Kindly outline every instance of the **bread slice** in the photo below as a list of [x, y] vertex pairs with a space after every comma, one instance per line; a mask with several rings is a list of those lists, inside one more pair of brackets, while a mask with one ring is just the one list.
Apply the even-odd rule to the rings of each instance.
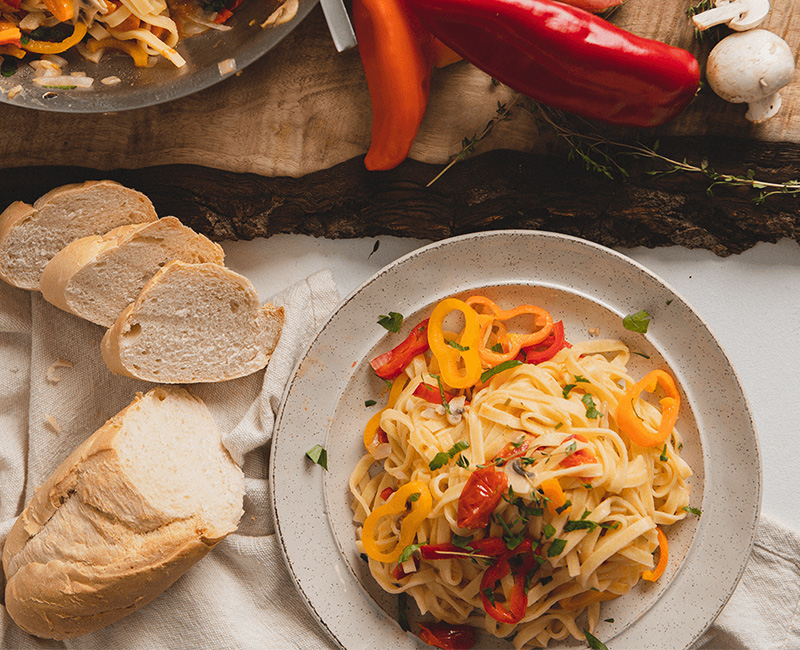
[[52, 258], [42, 273], [40, 287], [44, 298], [59, 308], [105, 327], [110, 328], [127, 305], [134, 301], [147, 281], [165, 264], [176, 259], [190, 263], [210, 263], [223, 264], [224, 252], [219, 245], [183, 225], [174, 217], [165, 217], [155, 222], [122, 226], [104, 235], [84, 237], [69, 244]]
[[278, 341], [283, 323], [283, 308], [267, 304], [260, 308], [256, 291], [248, 279], [224, 267], [214, 264], [190, 264], [174, 261], [164, 265], [145, 286], [136, 300], [123, 311], [112, 328], [107, 331], [102, 342], [102, 356], [109, 368], [115, 373], [154, 382], [171, 383], [190, 383], [223, 381], [247, 375], [265, 367]]
[[149, 199], [142, 194], [111, 181], [90, 181], [82, 184], [67, 185], [54, 189], [38, 199], [33, 206], [22, 202], [15, 202], [0, 215], [0, 278], [17, 287], [29, 290], [38, 290], [41, 274], [49, 260], [70, 242], [89, 235], [100, 235], [122, 225], [156, 221], [157, 215]]
[[9, 614], [23, 630], [43, 638], [62, 639], [75, 637], [101, 628], [148, 604], [235, 529], [243, 512], [244, 476], [222, 445], [220, 432], [203, 402], [179, 387], [157, 387], [134, 401], [81, 444], [40, 487], [13, 526], [5, 544], [2, 559], [6, 578], [5, 605]]

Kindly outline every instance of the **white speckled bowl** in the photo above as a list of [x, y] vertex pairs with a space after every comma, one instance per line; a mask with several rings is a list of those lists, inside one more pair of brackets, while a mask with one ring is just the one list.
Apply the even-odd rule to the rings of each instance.
[[[693, 468], [691, 505], [704, 510], [701, 519], [692, 516], [668, 529], [671, 561], [662, 579], [604, 605], [601, 619], [614, 618], [614, 623], [602, 622], [595, 634], [615, 650], [687, 649], [715, 618], [733, 592], [748, 559], [760, 509], [761, 491], [760, 457], [754, 425], [738, 379], [720, 345], [697, 314], [670, 287], [636, 262], [599, 245], [564, 235], [531, 231], [502, 231], [469, 235], [434, 243], [397, 260], [373, 276], [345, 300], [326, 323], [299, 362], [284, 396], [270, 456], [274, 516], [289, 569], [313, 614], [339, 645], [348, 650], [423, 647], [415, 635], [404, 633], [395, 622], [396, 600], [378, 589], [358, 555], [347, 484], [350, 472], [363, 453], [363, 425], [385, 400], [385, 385], [369, 369], [368, 360], [399, 343], [442, 297], [479, 290], [507, 306], [525, 301], [541, 305], [564, 322], [568, 340], [588, 339], [588, 328], [599, 327], [601, 338], [619, 338], [651, 359], [633, 356], [628, 371], [637, 378], [656, 367], [668, 366], [677, 378], [684, 396], [678, 426], [684, 438], [683, 456]], [[622, 316], [643, 309], [654, 317], [646, 336], [623, 329]], [[387, 334], [375, 321], [391, 309], [407, 317], [400, 335]], [[309, 463], [303, 454], [317, 443], [327, 448], [329, 473]], [[482, 635], [479, 648], [511, 648], [509, 643]], [[585, 642], [564, 642], [553, 647], [586, 648]], [[377, 406], [364, 407], [368, 399], [378, 399]]]

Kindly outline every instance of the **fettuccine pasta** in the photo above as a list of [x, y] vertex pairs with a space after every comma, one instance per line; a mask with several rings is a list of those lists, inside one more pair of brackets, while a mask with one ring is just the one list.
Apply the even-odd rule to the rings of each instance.
[[[468, 625], [500, 637], [513, 636], [514, 648], [542, 647], [569, 636], [584, 640], [599, 624], [601, 602], [627, 594], [640, 580], [658, 580], [668, 562], [668, 543], [663, 528], [687, 516], [690, 468], [680, 455], [682, 440], [668, 413], [677, 412], [679, 396], [673, 380], [665, 371], [637, 382], [626, 373], [630, 350], [618, 340], [594, 340], [569, 346], [563, 338], [563, 326], [551, 322], [549, 334], [527, 349], [532, 356], [550, 356], [536, 363], [524, 363], [526, 350], [491, 370], [484, 361], [482, 377], [470, 387], [456, 390], [445, 379], [469, 365], [463, 358], [450, 370], [443, 368], [441, 355], [420, 352], [421, 342], [394, 380], [387, 406], [370, 421], [363, 438], [368, 449], [349, 479], [355, 521], [360, 525], [358, 547], [368, 556], [371, 575], [386, 592], [412, 596], [421, 612], [452, 625]], [[471, 299], [460, 304], [475, 313], [482, 335], [464, 343], [471, 317], [465, 310], [467, 325], [461, 333], [444, 332], [445, 344], [462, 358], [489, 348], [499, 355], [514, 347], [500, 309], [486, 311], [484, 302]], [[618, 424], [616, 414], [622, 403], [636, 415], [625, 427], [640, 427], [650, 438], [636, 438], [650, 446], [637, 445]], [[667, 395], [660, 407], [644, 399], [643, 391], [653, 391], [659, 382]], [[441, 334], [433, 316], [426, 325], [429, 341], [437, 341]], [[387, 367], [385, 354], [372, 363], [379, 375]], [[439, 633], [423, 628], [420, 636], [433, 644]], [[535, 314], [537, 325], [547, 326], [546, 319]]]

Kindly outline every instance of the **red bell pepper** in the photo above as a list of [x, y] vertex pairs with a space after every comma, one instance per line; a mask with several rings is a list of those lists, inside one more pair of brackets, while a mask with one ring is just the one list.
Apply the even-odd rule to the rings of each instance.
[[396, 490], [397, 489], [390, 487], [388, 487], [381, 491], [380, 496], [382, 500], [387, 501]]
[[698, 62], [688, 51], [631, 34], [581, 9], [549, 0], [406, 0], [408, 5], [437, 38], [479, 68], [510, 87], [544, 104], [606, 123], [637, 127], [657, 127], [680, 114], [693, 99], [699, 87], [700, 73]]
[[[420, 397], [434, 404], [438, 405], [442, 404], [442, 393], [438, 386], [434, 386], [424, 383], [420, 383], [414, 391], [413, 395]], [[444, 390], [444, 401], [449, 402], [457, 396]]]
[[483, 528], [487, 526], [491, 516], [508, 487], [508, 476], [503, 472], [498, 472], [494, 465], [474, 470], [468, 479], [459, 498], [458, 508], [457, 525], [462, 528]]
[[412, 360], [416, 356], [428, 350], [429, 346], [427, 336], [428, 318], [415, 327], [406, 339], [392, 350], [373, 359], [370, 364], [377, 375], [383, 379], [391, 380], [399, 376]]
[[532, 441], [532, 436], [527, 436], [518, 444], [510, 443], [505, 446], [493, 459], [495, 463], [500, 460], [505, 461], [504, 463], [510, 460], [524, 456], [526, 452], [529, 448]]
[[427, 623], [425, 624], [419, 623], [420, 631], [419, 638], [425, 643], [434, 647], [446, 650], [469, 650], [474, 647], [476, 640], [476, 634], [475, 629], [467, 625], [453, 625], [445, 623]]
[[[526, 581], [528, 573], [536, 568], [537, 564], [533, 557], [532, 543], [530, 537], [526, 539], [514, 549], [507, 551], [496, 563], [485, 571], [481, 581], [480, 590], [483, 607], [487, 613], [500, 623], [516, 624], [524, 617], [527, 607]], [[514, 583], [510, 593], [506, 597], [504, 603], [498, 601], [495, 595], [495, 590], [499, 582], [510, 573], [514, 575]], [[521, 556], [521, 561], [512, 570], [509, 560], [516, 556]]]
[[540, 344], [523, 349], [517, 359], [532, 364], [538, 364], [550, 360], [562, 349], [566, 347], [573, 347], [565, 339], [563, 321], [559, 321], [554, 324], [551, 332], [545, 340]]
[[623, 4], [627, 0], [558, 0], [566, 4], [571, 5], [593, 13], [599, 13], [616, 6]]
[[429, 560], [433, 560], [452, 559], [465, 556], [467, 554], [471, 554], [496, 557], [506, 553], [508, 549], [503, 539], [494, 537], [490, 537], [470, 542], [466, 547], [461, 547], [451, 544], [431, 544], [420, 546], [420, 552], [422, 559]]

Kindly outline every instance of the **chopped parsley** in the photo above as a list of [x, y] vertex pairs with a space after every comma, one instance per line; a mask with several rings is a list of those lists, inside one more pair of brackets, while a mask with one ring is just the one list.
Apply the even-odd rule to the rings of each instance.
[[562, 392], [563, 398], [567, 399], [570, 392], [573, 388], [575, 388], [577, 384], [567, 384], [564, 388]]
[[572, 504], [570, 500], [568, 500], [561, 506], [556, 508], [556, 512], [561, 515], [566, 509], [570, 508]]
[[480, 382], [483, 383], [493, 376], [499, 373], [522, 364], [522, 362], [517, 360], [512, 359], [504, 362], [483, 372], [480, 378]]
[[226, 0], [208, 0], [202, 3], [201, 5], [204, 11], [211, 13], [218, 13], [226, 8], [227, 2]]
[[632, 351], [631, 353], [644, 358], [646, 359], [650, 359], [651, 357], [648, 355], [640, 352]]
[[518, 518], [509, 526], [501, 516], [495, 514], [494, 516], [495, 522], [501, 525], [505, 532], [503, 539], [508, 549], [512, 550], [518, 547], [524, 540], [525, 529], [523, 528], [520, 532], [515, 534], [511, 532], [510, 528], [519, 522], [524, 521], [522, 518]]
[[320, 466], [327, 471], [328, 470], [327, 461], [327, 450], [320, 445], [316, 445], [309, 450], [305, 454], [311, 461]]
[[498, 353], [502, 353], [503, 351], [502, 345], [500, 343], [496, 343], [489, 349], [493, 352]]
[[456, 464], [464, 469], [468, 469], [470, 464], [468, 460], [462, 455], [460, 455], [456, 461]]
[[662, 462], [666, 462], [668, 461], [667, 450], [667, 445], [665, 444], [659, 458]]
[[416, 551], [423, 545], [421, 544], [410, 544], [404, 548], [397, 560], [398, 564], [402, 564], [411, 558]]
[[74, 32], [74, 28], [71, 24], [63, 23], [57, 23], [56, 25], [50, 26], [41, 26], [33, 30], [29, 33], [28, 38], [36, 41], [57, 42], [62, 42]]
[[652, 317], [647, 311], [641, 310], [633, 314], [626, 315], [623, 319], [623, 327], [628, 330], [639, 333], [647, 333], [650, 322]]
[[556, 430], [560, 429], [563, 425], [563, 422], [559, 422], [554, 428]]
[[608, 650], [607, 646], [594, 636], [587, 630], [584, 631], [585, 636], [591, 650]]
[[572, 442], [565, 450], [566, 455], [568, 456], [576, 452], [576, 443]]
[[590, 381], [581, 375], [576, 375], [574, 378], [576, 382], [591, 383]]
[[390, 331], [397, 334], [401, 328], [403, 320], [403, 316], [399, 313], [390, 311], [388, 315], [383, 315], [379, 316], [378, 324]]
[[666, 302], [666, 304], [667, 306], [671, 304], [672, 303], [674, 299], [668, 299]]
[[444, 408], [447, 414], [452, 414], [448, 402], [447, 402], [445, 393], [441, 379], [439, 375], [431, 375], [436, 379], [438, 386], [440, 395], [441, 403]]
[[473, 536], [461, 536], [457, 534], [453, 534], [451, 540], [454, 545], [460, 548], [463, 548], [467, 550], [473, 550], [468, 546], [473, 540]]
[[693, 507], [692, 507], [687, 506], [682, 508], [682, 510], [695, 515], [699, 517], [700, 516], [702, 515], [702, 511], [700, 509]]
[[581, 400], [586, 407], [586, 417], [590, 419], [596, 419], [604, 416], [603, 414], [597, 410], [593, 400], [592, 395], [587, 393], [588, 394], [584, 394]]
[[408, 502], [416, 502], [419, 498], [421, 493], [417, 492], [409, 496], [407, 499]]
[[543, 531], [545, 538], [549, 538], [554, 536], [556, 532], [556, 530], [552, 524], [548, 523], [544, 525]]
[[555, 557], [561, 554], [565, 547], [567, 542], [565, 539], [555, 538], [548, 549], [547, 554], [548, 557]]
[[439, 469], [445, 465], [457, 454], [465, 449], [469, 448], [469, 443], [466, 441], [459, 441], [452, 446], [447, 452], [441, 452], [437, 453], [429, 464], [429, 469], [433, 471]]
[[496, 607], [495, 595], [494, 591], [492, 587], [486, 587], [481, 591], [493, 607]]
[[0, 74], [4, 77], [11, 77], [17, 72], [18, 68], [18, 63], [15, 59], [9, 58], [3, 58], [2, 64], [0, 66]]
[[564, 532], [571, 532], [577, 530], [587, 530], [590, 532], [594, 531], [598, 526], [599, 524], [593, 521], [585, 520], [583, 519], [578, 521], [567, 521], [564, 527]]
[[614, 623], [615, 621], [615, 619], [613, 618], [606, 618], [608, 619], [604, 619], [604, 621], [610, 623]]
[[543, 586], [545, 586], [550, 583], [553, 579], [553, 577], [551, 576], [544, 576], [539, 580], [539, 584]]
[[376, 403], [376, 401], [371, 399], [365, 401], [365, 407], [370, 407], [375, 405]]
[[447, 343], [449, 346], [459, 351], [467, 351], [470, 349], [467, 345], [466, 347], [461, 345], [455, 341], [451, 340], [448, 340]]
[[619, 522], [604, 522], [599, 524], [602, 528], [615, 530], [620, 526]]

